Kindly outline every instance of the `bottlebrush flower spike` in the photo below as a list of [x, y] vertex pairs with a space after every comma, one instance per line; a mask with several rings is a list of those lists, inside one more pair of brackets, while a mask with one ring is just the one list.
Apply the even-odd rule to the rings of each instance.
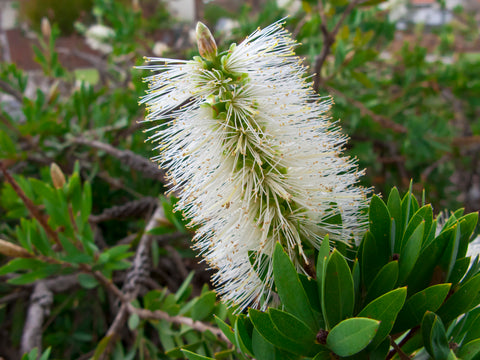
[[147, 61], [161, 63], [141, 67], [160, 72], [145, 79], [149, 84], [149, 89], [141, 101], [147, 104], [148, 114], [145, 120], [158, 122], [149, 131], [155, 132], [149, 139], [158, 143], [159, 156], [155, 157], [168, 172], [171, 189], [179, 195], [178, 207], [197, 229], [193, 243], [211, 267], [217, 270], [213, 280], [218, 293], [229, 303], [237, 304], [240, 311], [249, 306], [265, 308], [275, 296], [273, 289], [272, 256], [276, 242], [280, 242], [299, 271], [308, 260], [304, 249], [319, 247], [324, 236], [330, 233], [330, 238], [343, 241], [357, 240], [365, 230], [366, 220], [360, 211], [366, 204], [368, 191], [355, 185], [361, 173], [353, 159], [340, 156], [346, 140], [339, 128], [328, 120], [327, 113], [332, 104], [331, 97], [319, 98], [306, 79], [306, 69], [294, 52], [295, 42], [278, 21], [262, 30], [258, 29], [238, 45], [233, 44], [228, 51], [218, 53], [213, 37], [203, 24], [197, 27], [198, 44], [205, 58], [197, 57], [190, 61], [147, 57]]

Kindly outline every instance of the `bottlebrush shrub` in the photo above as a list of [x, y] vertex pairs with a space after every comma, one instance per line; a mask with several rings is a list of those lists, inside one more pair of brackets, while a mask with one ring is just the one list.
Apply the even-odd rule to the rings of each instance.
[[[453, 212], [442, 227], [434, 220], [431, 205], [420, 205], [411, 191], [401, 198], [397, 189], [393, 187], [386, 203], [379, 197], [373, 196], [369, 209], [369, 228], [360, 245], [347, 254], [332, 248], [326, 236], [318, 253], [316, 268], [316, 278], [298, 274], [281, 245], [277, 243], [273, 257], [273, 269], [276, 289], [282, 305], [264, 312], [253, 309], [248, 309], [248, 315], [239, 315], [232, 327], [217, 319], [218, 324], [228, 338], [242, 353], [241, 358], [253, 357], [259, 360], [312, 358], [316, 360], [340, 358], [357, 359], [457, 359], [477, 359], [480, 355], [480, 265], [478, 254], [473, 261], [465, 255], [478, 220], [478, 212], [464, 215], [462, 209]], [[199, 359], [198, 355], [185, 351], [185, 355], [190, 359]]]
[[366, 227], [366, 216], [361, 211], [367, 204], [366, 190], [356, 185], [360, 174], [354, 160], [340, 155], [346, 138], [327, 116], [332, 99], [319, 97], [306, 80], [308, 73], [294, 53], [295, 42], [278, 22], [258, 30], [238, 45], [233, 44], [227, 51], [218, 53], [215, 41], [207, 28], [200, 23], [196, 26], [200, 56], [190, 61], [152, 58], [147, 60], [164, 63], [143, 67], [159, 73], [145, 79], [149, 84], [149, 92], [143, 99], [149, 111], [147, 120], [156, 121], [151, 140], [159, 143], [160, 154], [157, 158], [168, 173], [172, 188], [179, 196], [178, 206], [197, 228], [194, 243], [210, 266], [217, 270], [214, 279], [217, 291], [225, 301], [238, 305], [239, 311], [249, 306], [265, 308], [276, 296], [273, 286], [273, 255], [276, 243], [280, 242], [297, 270], [302, 272], [309, 261], [308, 250], [320, 248], [323, 237], [328, 233], [333, 240], [359, 241]]

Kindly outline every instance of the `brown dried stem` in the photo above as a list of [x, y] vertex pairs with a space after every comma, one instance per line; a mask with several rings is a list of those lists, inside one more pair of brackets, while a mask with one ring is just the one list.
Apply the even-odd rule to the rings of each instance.
[[46, 219], [42, 214], [39, 209], [27, 196], [15, 180], [9, 173], [3, 162], [0, 161], [0, 168], [7, 182], [9, 183], [25, 205], [29, 211], [32, 216], [38, 221], [47, 234], [55, 243], [61, 249], [61, 244], [58, 237], [57, 233], [51, 228]]

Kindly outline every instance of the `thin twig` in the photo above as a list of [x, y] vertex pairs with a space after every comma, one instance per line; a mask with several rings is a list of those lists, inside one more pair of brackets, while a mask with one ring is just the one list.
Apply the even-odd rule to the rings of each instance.
[[397, 345], [395, 341], [390, 337], [389, 336], [391, 346], [394, 348], [388, 355], [386, 359], [391, 359], [393, 355], [391, 356], [392, 353], [395, 354], [395, 352], [398, 353], [399, 358], [402, 360], [410, 360], [410, 357], [406, 354], [403, 351], [400, 347], [401, 346]]
[[21, 105], [23, 102], [23, 94], [19, 91], [15, 89], [9, 84], [6, 82], [2, 80], [0, 80], [0, 89], [1, 89], [6, 93], [14, 97], [16, 101], [18, 101]]
[[218, 338], [228, 344], [231, 344], [227, 337], [223, 333], [220, 329], [209, 325], [199, 321], [195, 321], [191, 318], [180, 316], [171, 316], [167, 313], [163, 311], [158, 310], [152, 311], [145, 309], [136, 308], [132, 305], [128, 304], [127, 308], [130, 313], [137, 314], [140, 318], [144, 319], [155, 320], [164, 320], [168, 322], [180, 325], [181, 324], [186, 325], [197, 331], [202, 332], [209, 331], [213, 334]]
[[159, 167], [149, 160], [129, 150], [120, 150], [106, 143], [82, 137], [76, 137], [71, 140], [73, 143], [86, 145], [103, 151], [117, 158], [123, 163], [133, 169], [143, 173], [146, 176], [150, 178], [159, 180], [163, 183], [166, 183], [165, 174]]
[[27, 208], [32, 216], [37, 220], [50, 238], [54, 241], [56, 245], [60, 248], [62, 247], [57, 234], [48, 224], [47, 221], [38, 208], [27, 196], [15, 180], [9, 173], [7, 169], [2, 161], [0, 161], [0, 168], [7, 182], [9, 183], [20, 198]]
[[356, 100], [349, 97], [340, 91], [334, 88], [328, 87], [327, 89], [329, 93], [333, 93], [335, 95], [340, 96], [347, 100], [351, 104], [357, 107], [360, 111], [362, 115], [367, 115], [371, 117], [374, 121], [378, 123], [384, 127], [392, 130], [398, 133], [407, 133], [407, 128], [400, 124], [396, 123], [390, 119], [383, 116], [375, 113], [371, 110], [367, 108], [364, 104]]

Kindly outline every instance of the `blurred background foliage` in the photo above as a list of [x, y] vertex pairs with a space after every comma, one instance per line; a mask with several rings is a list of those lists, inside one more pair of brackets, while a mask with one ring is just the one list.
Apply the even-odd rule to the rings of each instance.
[[[231, 315], [215, 301], [207, 287], [209, 275], [189, 248], [191, 233], [186, 230], [180, 215], [172, 213], [172, 200], [163, 198], [165, 190], [163, 172], [147, 160], [154, 154], [153, 144], [144, 141], [144, 108], [137, 104], [146, 89], [141, 79], [148, 74], [133, 67], [143, 63], [143, 56], [189, 58], [197, 53], [192, 35], [195, 22], [182, 19], [169, 8], [168, 3], [157, 0], [92, 0], [58, 1], [24, 0], [18, 6], [20, 32], [33, 50], [31, 57], [36, 63], [36, 70], [23, 67], [11, 59], [0, 62], [0, 161], [3, 171], [0, 175], [0, 238], [16, 242], [34, 231], [25, 218], [30, 216], [39, 221], [18, 194], [24, 193], [39, 211], [51, 217], [55, 207], [46, 200], [46, 194], [52, 194], [50, 164], [56, 162], [71, 184], [74, 178], [91, 188], [91, 195], [85, 195], [86, 188], [77, 185], [74, 192], [91, 198], [91, 207], [79, 215], [88, 233], [67, 224], [81, 220], [54, 219], [54, 232], [85, 237], [102, 251], [118, 245], [131, 245], [110, 258], [111, 262], [90, 258], [85, 263], [98, 266], [102, 273], [121, 288], [130, 272], [116, 263], [142, 243], [142, 237], [148, 233], [152, 267], [141, 283], [142, 304], [152, 309], [161, 309], [173, 316], [179, 314], [212, 322], [212, 313], [221, 313], [224, 320]], [[478, 14], [456, 6], [449, 22], [435, 27], [409, 23], [402, 29], [389, 16], [393, 1], [307, 0], [280, 5], [274, 1], [251, 1], [246, 2], [194, 1], [195, 17], [213, 28], [220, 48], [227, 48], [230, 42], [239, 42], [255, 29], [284, 18], [285, 26], [298, 41], [297, 53], [311, 69], [315, 89], [322, 95], [332, 95], [335, 102], [331, 115], [351, 138], [346, 149], [367, 172], [361, 183], [385, 195], [394, 184], [404, 193], [412, 178], [414, 193], [426, 188], [427, 202], [433, 203], [435, 214], [446, 208], [465, 207], [467, 212], [480, 210], [480, 55]], [[109, 347], [115, 358], [163, 358], [168, 350], [172, 358], [179, 356], [178, 348], [186, 343], [205, 347], [205, 336], [161, 320], [154, 326], [144, 323], [130, 311], [127, 326], [108, 337], [110, 326], [118, 316], [112, 295], [97, 284], [101, 279], [84, 278], [81, 282], [70, 286], [71, 292], [52, 290], [54, 296], [45, 320], [42, 341], [43, 347], [53, 346], [52, 354], [58, 358], [85, 358], [82, 354], [101, 356], [103, 350]], [[0, 356], [16, 358], [21, 350], [30, 350], [22, 341], [29, 299], [36, 283], [14, 284], [4, 282], [12, 276], [5, 272], [0, 283]], [[57, 198], [60, 208], [76, 207], [66, 184], [65, 193]], [[163, 219], [146, 232], [153, 211], [163, 208]], [[62, 259], [71, 263], [60, 272], [66, 276], [85, 262]], [[74, 38], [81, 38], [86, 44], [69, 46]], [[8, 259], [0, 255], [0, 263], [5, 264]], [[184, 279], [193, 270], [196, 277]], [[202, 353], [211, 353], [207, 346]]]

